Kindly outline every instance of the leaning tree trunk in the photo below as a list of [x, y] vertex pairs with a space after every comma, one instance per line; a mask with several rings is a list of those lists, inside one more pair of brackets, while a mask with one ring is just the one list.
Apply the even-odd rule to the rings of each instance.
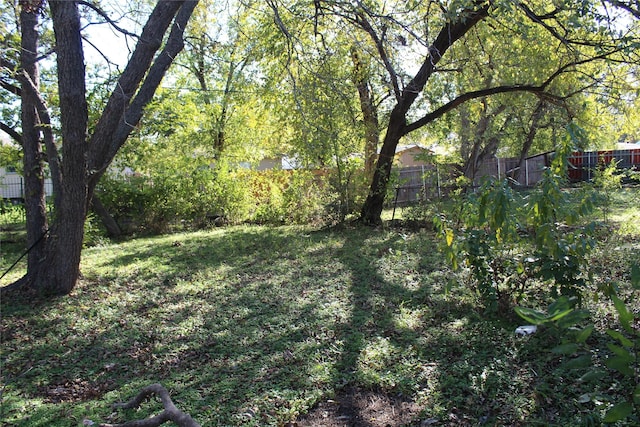
[[[449, 48], [479, 22], [488, 16], [488, 5], [478, 0], [467, 13], [461, 14], [461, 20], [446, 23], [429, 49], [429, 53], [426, 57], [418, 72], [400, 93], [398, 88], [396, 98], [397, 102], [392, 111], [381, 151], [377, 161], [369, 192], [361, 211], [360, 221], [367, 225], [377, 225], [381, 223], [381, 217], [396, 148], [401, 137], [415, 129], [407, 125], [407, 115], [413, 104], [422, 91], [435, 70], [436, 65]], [[419, 122], [419, 127], [426, 125], [442, 115], [443, 111], [435, 112], [425, 117]], [[449, 102], [449, 108], [453, 108], [454, 104]], [[365, 22], [365, 29], [370, 28]], [[476, 10], [474, 6], [479, 6]]]
[[96, 194], [94, 194], [91, 201], [91, 205], [93, 212], [97, 214], [105, 228], [109, 237], [118, 237], [122, 235], [122, 231], [119, 225], [106, 208]]
[[360, 221], [367, 225], [377, 225], [381, 223], [381, 216], [384, 205], [385, 198], [395, 155], [395, 151], [404, 130], [404, 116], [397, 105], [392, 112], [388, 129], [376, 164], [370, 189], [368, 196], [363, 206], [361, 213]]

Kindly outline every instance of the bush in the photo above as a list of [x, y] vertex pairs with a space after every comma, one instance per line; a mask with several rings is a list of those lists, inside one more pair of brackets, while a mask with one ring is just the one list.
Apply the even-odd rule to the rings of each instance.
[[227, 223], [253, 222], [263, 224], [297, 224], [324, 221], [332, 205], [333, 197], [325, 175], [307, 170], [281, 170], [253, 171], [244, 169], [232, 170], [223, 162], [219, 162], [214, 168], [202, 167], [188, 173], [156, 173], [150, 176], [105, 176], [96, 192], [105, 206], [125, 233], [133, 233], [144, 229], [158, 234], [179, 226], [201, 228], [222, 222]]
[[488, 311], [495, 312], [500, 308], [510, 310], [512, 304], [524, 297], [529, 290], [526, 285], [530, 279], [537, 279], [548, 285], [549, 295], [555, 298], [562, 296], [575, 297], [579, 303], [589, 275], [583, 271], [588, 264], [588, 255], [595, 245], [595, 224], [578, 225], [579, 221], [592, 211], [594, 198], [592, 192], [571, 194], [563, 190], [568, 156], [571, 152], [573, 139], [569, 138], [556, 152], [556, 156], [533, 193], [522, 195], [513, 191], [507, 181], [486, 181], [477, 192], [467, 196], [453, 221], [442, 214], [435, 217], [435, 225], [442, 238], [444, 252], [455, 269], [463, 265], [469, 268], [473, 281]]
[[[516, 308], [516, 312], [526, 321], [535, 325], [543, 325], [555, 329], [561, 338], [560, 342], [549, 350], [552, 354], [564, 356], [565, 360], [563, 367], [574, 379], [575, 385], [581, 394], [577, 401], [582, 404], [593, 403], [594, 410], [583, 419], [583, 425], [596, 425], [627, 421], [636, 426], [640, 420], [640, 382], [637, 375], [640, 368], [640, 329], [638, 325], [638, 312], [634, 313], [620, 295], [623, 289], [622, 284], [614, 282], [600, 288], [606, 299], [610, 301], [617, 315], [617, 324], [607, 328], [599, 339], [589, 340], [596, 328], [594, 324], [587, 321], [591, 315], [588, 311], [575, 309], [569, 299], [561, 297], [554, 301], [546, 312], [525, 308]], [[635, 301], [640, 287], [640, 265], [632, 264], [630, 271], [630, 289], [624, 289], [629, 295], [628, 300]], [[610, 396], [615, 391], [618, 398]]]

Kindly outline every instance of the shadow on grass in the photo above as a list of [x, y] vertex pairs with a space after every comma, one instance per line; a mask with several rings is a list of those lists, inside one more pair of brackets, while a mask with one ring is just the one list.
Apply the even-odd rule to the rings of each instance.
[[[246, 227], [144, 239], [85, 251], [82, 270], [86, 278], [71, 297], [33, 304], [10, 305], [2, 301], [3, 383], [3, 416], [11, 426], [74, 425], [88, 419], [113, 422], [144, 417], [159, 410], [154, 405], [112, 416], [109, 404], [128, 399], [149, 383], [161, 382], [169, 389], [176, 404], [205, 425], [279, 425], [297, 418], [315, 404], [345, 388], [356, 387], [409, 396], [425, 408], [425, 416], [450, 419], [457, 417], [460, 424], [528, 416], [524, 411], [494, 408], [495, 402], [518, 402], [498, 394], [514, 392], [513, 367], [519, 356], [510, 339], [511, 325], [480, 319], [473, 298], [444, 297], [447, 270], [432, 265], [440, 262], [429, 236], [355, 229], [311, 233], [301, 228]], [[529, 376], [519, 375], [523, 388]], [[367, 425], [363, 415], [357, 425]]]

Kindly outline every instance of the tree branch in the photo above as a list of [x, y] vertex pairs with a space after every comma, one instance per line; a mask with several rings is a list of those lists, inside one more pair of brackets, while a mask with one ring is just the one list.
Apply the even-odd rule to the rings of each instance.
[[[606, 2], [614, 6], [624, 10], [633, 15], [636, 19], [640, 19], [640, 2], [636, 1], [634, 2], [630, 1], [626, 2], [625, 1], [611, 0], [606, 0]], [[631, 4], [635, 3], [635, 5]]]
[[0, 122], [0, 130], [1, 130], [8, 134], [17, 144], [22, 145], [22, 135], [19, 133], [14, 129], [5, 123], [4, 122]]
[[553, 96], [548, 94], [544, 94], [544, 86], [524, 85], [512, 85], [508, 86], [500, 86], [473, 91], [462, 94], [428, 114], [427, 114], [414, 122], [405, 126], [402, 133], [403, 136], [428, 124], [467, 101], [501, 93], [520, 92], [529, 92], [538, 94], [540, 96]]
[[200, 427], [200, 425], [188, 414], [180, 410], [174, 405], [167, 389], [160, 384], [156, 383], [146, 387], [140, 391], [140, 393], [128, 402], [124, 403], [117, 403], [113, 405], [113, 409], [138, 409], [145, 399], [154, 394], [160, 397], [162, 403], [164, 408], [163, 412], [153, 417], [142, 420], [138, 420], [122, 423], [124, 424], [100, 424], [100, 427], [156, 427], [167, 421], [171, 421], [175, 423], [180, 427]]
[[618, 49], [613, 51], [605, 53], [579, 61], [570, 62], [559, 68], [553, 73], [540, 85], [514, 85], [500, 86], [473, 91], [460, 95], [454, 99], [412, 123], [405, 126], [401, 133], [403, 136], [433, 121], [465, 102], [470, 100], [501, 93], [520, 92], [527, 92], [534, 93], [552, 103], [559, 104], [565, 99], [579, 92], [574, 90], [570, 95], [564, 96], [557, 96], [545, 92], [546, 88], [558, 77], [574, 67], [599, 60], [607, 59], [615, 53], [618, 53]]
[[[530, 8], [522, 2], [517, 2], [517, 7], [520, 8], [529, 19], [536, 24], [540, 25], [545, 29], [556, 39], [566, 46], [576, 46], [597, 47], [601, 48], [603, 45], [603, 40], [596, 40], [594, 41], [570, 39], [561, 34], [557, 29], [547, 23], [546, 21], [555, 17], [556, 11], [550, 14], [538, 15]], [[566, 33], [567, 29], [563, 28], [563, 29]]]
[[[22, 87], [18, 87], [0, 79], [0, 86], [6, 89], [17, 96], [22, 96], [23, 91], [27, 91], [33, 98], [40, 121], [39, 127], [43, 133], [45, 145], [47, 150], [48, 161], [52, 177], [52, 184], [56, 195], [61, 194], [60, 189], [61, 182], [60, 159], [53, 134], [49, 112], [45, 102], [38, 89], [25, 70], [21, 70], [14, 75]], [[3, 124], [2, 129], [3, 130], [22, 145], [22, 136], [10, 128]], [[17, 67], [9, 61], [4, 58], [0, 58], [0, 66], [10, 69], [15, 70]]]
[[116, 24], [116, 21], [110, 18], [98, 5], [85, 1], [79, 1], [77, 2], [79, 5], [83, 5], [95, 11], [99, 15], [116, 30], [126, 36], [129, 36], [137, 39], [138, 35], [127, 30], [122, 28]]
[[134, 51], [127, 65], [119, 78], [90, 139], [88, 159], [90, 173], [94, 173], [105, 167], [110, 161], [108, 154], [113, 151], [114, 144], [118, 146], [122, 145], [114, 142], [112, 136], [118, 128], [123, 125], [133, 127], [137, 124], [129, 122], [125, 119], [125, 114], [136, 91], [146, 75], [162, 42], [164, 34], [184, 1], [159, 1], [152, 12], [144, 28]]
[[43, 133], [49, 167], [51, 174], [53, 192], [56, 198], [62, 194], [61, 189], [62, 176], [60, 164], [60, 158], [58, 150], [55, 143], [55, 139], [52, 130], [51, 120], [48, 109], [45, 102], [40, 93], [26, 71], [17, 74], [17, 78], [21, 82], [23, 90], [27, 91], [33, 97], [40, 122], [39, 128]]
[[366, 18], [362, 12], [357, 12], [354, 21], [367, 33], [368, 33], [374, 43], [382, 61], [389, 75], [395, 96], [398, 101], [401, 97], [401, 91], [398, 82], [398, 76], [390, 60], [384, 47], [384, 35], [380, 38], [371, 24]]
[[151, 66], [139, 90], [124, 114], [123, 120], [113, 134], [106, 155], [101, 164], [96, 164], [98, 172], [97, 177], [104, 171], [117, 152], [124, 143], [141, 118], [145, 107], [152, 99], [166, 72], [184, 46], [184, 41], [183, 37], [184, 31], [198, 0], [186, 0], [178, 12], [165, 46]]
[[17, 96], [21, 96], [21, 91], [19, 87], [12, 84], [2, 79], [0, 79], [0, 86], [9, 92]]
[[[488, 16], [488, 5], [481, 1], [473, 2], [481, 7], [474, 9], [467, 10], [461, 13], [457, 21], [447, 23], [441, 30], [433, 43], [429, 48], [429, 53], [418, 72], [403, 91], [402, 102], [399, 103], [397, 107], [404, 117], [415, 100], [422, 91], [426, 83], [434, 71], [437, 64], [445, 53], [455, 42], [461, 38], [473, 27]], [[403, 135], [408, 132], [402, 132]]]

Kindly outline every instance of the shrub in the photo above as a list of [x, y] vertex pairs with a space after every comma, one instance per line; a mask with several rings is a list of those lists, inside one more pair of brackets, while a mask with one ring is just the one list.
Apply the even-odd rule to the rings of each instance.
[[176, 226], [202, 228], [221, 221], [235, 223], [247, 221], [264, 224], [305, 223], [321, 221], [326, 217], [332, 198], [324, 175], [306, 170], [287, 171], [283, 170], [253, 171], [245, 169], [232, 170], [225, 162], [219, 162], [213, 167], [201, 167], [188, 173], [176, 171], [171, 173], [157, 172], [149, 176], [136, 176], [126, 177], [113, 175], [103, 177], [97, 192], [105, 206], [126, 234], [146, 229], [155, 233], [165, 232]]
[[535, 190], [529, 194], [521, 195], [510, 188], [507, 181], [486, 181], [477, 192], [467, 196], [462, 205], [460, 215], [453, 221], [442, 214], [435, 217], [435, 226], [442, 238], [442, 248], [454, 268], [464, 265], [468, 267], [476, 287], [488, 311], [497, 312], [500, 302], [504, 303], [503, 308], [509, 309], [511, 304], [521, 299], [529, 290], [526, 286], [530, 279], [538, 279], [548, 284], [549, 293], [553, 298], [562, 295], [576, 297], [576, 301], [580, 301], [588, 276], [584, 271], [588, 263], [588, 255], [595, 245], [595, 227], [593, 223], [583, 226], [576, 225], [593, 209], [593, 194], [589, 192], [572, 194], [563, 190], [568, 155], [572, 152], [574, 133], [570, 132], [571, 136], [556, 150], [556, 156]]
[[[585, 310], [577, 310], [566, 297], [560, 297], [550, 305], [546, 313], [527, 308], [517, 307], [516, 311], [518, 315], [531, 324], [549, 326], [560, 332], [561, 342], [550, 349], [551, 353], [565, 357], [563, 368], [573, 375], [576, 386], [581, 394], [577, 402], [594, 404], [594, 410], [582, 420], [585, 425], [597, 425], [627, 420], [636, 426], [640, 420], [640, 381], [637, 375], [640, 369], [640, 329], [638, 325], [638, 313], [634, 313], [620, 295], [622, 285], [618, 283], [609, 283], [600, 289], [613, 306], [617, 315], [617, 324], [606, 329], [600, 340], [588, 341], [596, 328], [593, 323], [585, 322], [591, 315]], [[631, 267], [630, 278], [631, 285], [629, 301], [635, 300], [640, 289], [640, 265], [634, 263]], [[621, 400], [617, 401], [609, 393], [615, 390]]]

